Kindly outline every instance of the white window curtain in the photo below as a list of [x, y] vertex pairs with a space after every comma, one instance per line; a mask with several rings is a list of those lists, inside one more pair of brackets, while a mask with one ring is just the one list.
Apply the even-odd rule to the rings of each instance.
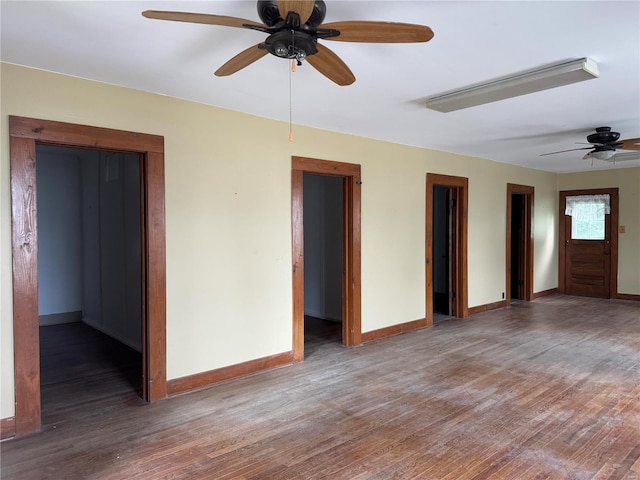
[[600, 195], [590, 195], [568, 196], [566, 197], [565, 214], [566, 215], [572, 216], [576, 206], [581, 205], [593, 205], [595, 204], [603, 208], [605, 214], [611, 214], [610, 205], [610, 194], [602, 194]]

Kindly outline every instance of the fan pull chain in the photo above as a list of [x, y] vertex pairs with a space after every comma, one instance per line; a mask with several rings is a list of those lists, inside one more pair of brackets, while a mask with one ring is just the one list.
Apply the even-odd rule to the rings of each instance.
[[292, 73], [296, 69], [292, 67], [293, 68], [287, 70], [289, 70], [289, 142], [293, 142], [292, 117]]
[[[293, 142], [292, 116], [292, 73], [296, 71], [295, 58], [292, 61], [291, 69], [289, 69], [289, 142]], [[292, 48], [295, 52], [295, 39], [294, 30], [291, 30], [291, 34]]]

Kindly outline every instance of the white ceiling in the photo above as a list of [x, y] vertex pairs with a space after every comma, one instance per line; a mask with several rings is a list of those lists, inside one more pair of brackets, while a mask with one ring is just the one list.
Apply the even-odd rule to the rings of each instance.
[[[542, 157], [542, 153], [580, 147], [596, 126], [610, 126], [624, 138], [640, 137], [640, 1], [423, 1], [327, 0], [326, 22], [346, 20], [377, 20], [416, 23], [430, 26], [436, 35], [430, 42], [417, 44], [378, 44], [323, 42], [344, 60], [356, 76], [355, 84], [340, 88], [305, 63], [292, 77], [292, 114], [294, 123], [399, 143], [464, 154], [548, 171], [565, 172], [640, 165], [640, 160], [611, 163], [582, 161], [584, 150]], [[259, 21], [255, 1], [31, 1], [1, 0], [1, 60], [5, 62], [23, 65], [181, 98], [274, 119], [289, 121], [289, 67], [286, 61], [269, 55], [230, 77], [215, 77], [212, 72], [240, 51], [265, 39], [265, 33], [235, 28], [145, 19], [140, 13], [147, 9], [187, 11], [233, 16]], [[455, 88], [555, 62], [588, 56], [598, 63], [601, 78], [446, 114], [424, 108], [425, 98]]]

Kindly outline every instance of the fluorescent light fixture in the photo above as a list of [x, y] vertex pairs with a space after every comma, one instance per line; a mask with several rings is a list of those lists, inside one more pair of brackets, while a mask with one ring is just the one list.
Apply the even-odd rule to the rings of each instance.
[[433, 96], [426, 100], [426, 107], [444, 113], [502, 100], [595, 78], [599, 76], [597, 64], [589, 58], [583, 58], [575, 60], [566, 61], [549, 65], [539, 68], [524, 71], [519, 73], [472, 85]]

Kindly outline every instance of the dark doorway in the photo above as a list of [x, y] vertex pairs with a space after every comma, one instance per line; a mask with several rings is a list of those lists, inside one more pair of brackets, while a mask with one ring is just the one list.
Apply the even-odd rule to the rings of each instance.
[[467, 281], [467, 238], [468, 178], [428, 173], [426, 187], [426, 230], [425, 235], [426, 265], [426, 325], [433, 325], [434, 319], [454, 317], [464, 318], [468, 316]]
[[521, 300], [530, 301], [533, 297], [533, 239], [532, 230], [534, 195], [534, 187], [514, 184], [507, 184], [506, 225], [506, 289], [505, 296], [507, 304], [513, 300]]
[[304, 239], [304, 273], [305, 357], [311, 355], [325, 343], [342, 343], [343, 299], [343, 255], [344, 249], [343, 178], [339, 177], [304, 173], [303, 179]]
[[36, 145], [36, 170], [39, 218], [38, 227], [38, 300], [40, 333], [42, 415], [54, 414], [64, 400], [90, 402], [107, 397], [115, 398], [135, 392], [140, 396], [142, 384], [142, 227], [140, 157], [135, 154]]
[[305, 239], [304, 177], [310, 174], [332, 177], [342, 184], [342, 264], [340, 281], [342, 316], [341, 332], [342, 344], [349, 346], [361, 345], [361, 213], [360, 166], [356, 164], [343, 163], [303, 157], [292, 157], [292, 215], [293, 257], [292, 261], [293, 285], [293, 335], [292, 348], [294, 361], [299, 362], [305, 359]]
[[434, 304], [433, 308], [435, 321], [442, 316], [456, 316], [455, 308], [456, 284], [456, 249], [455, 245], [456, 239], [456, 189], [451, 187], [435, 185], [433, 191], [433, 266], [432, 275]]
[[511, 299], [524, 299], [524, 239], [523, 235], [524, 217], [524, 210], [525, 204], [523, 196], [519, 194], [512, 194], [511, 231]]

